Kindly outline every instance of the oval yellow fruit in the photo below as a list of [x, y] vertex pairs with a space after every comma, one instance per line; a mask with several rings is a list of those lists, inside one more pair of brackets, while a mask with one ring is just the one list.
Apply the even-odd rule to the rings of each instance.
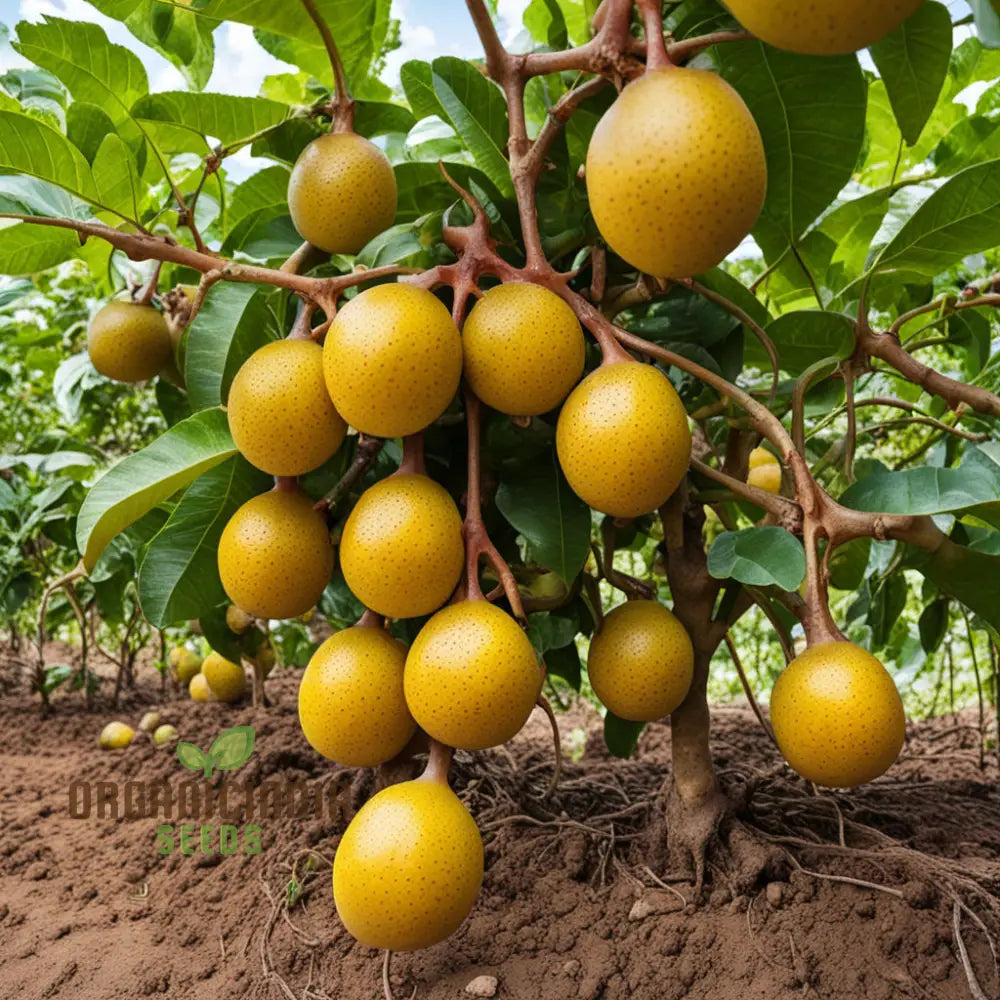
[[406, 746], [417, 727], [406, 705], [403, 687], [403, 672], [407, 649], [379, 627], [356, 626], [341, 631], [328, 638], [314, 653], [303, 675], [298, 694], [298, 709], [301, 728], [309, 743], [323, 756], [342, 765], [356, 767], [372, 767], [394, 758]]
[[880, 776], [895, 762], [905, 738], [905, 717], [902, 703], [891, 676], [879, 660], [852, 642], [825, 642], [811, 647], [793, 660], [778, 677], [771, 698], [771, 721], [780, 750], [793, 769], [809, 780], [829, 787], [853, 787]]
[[99, 738], [99, 746], [104, 749], [121, 749], [129, 746], [135, 735], [135, 731], [127, 725], [116, 720], [107, 724], [101, 732]]
[[691, 452], [691, 436], [684, 407], [668, 379], [657, 368], [637, 363], [623, 362], [603, 365], [586, 377], [568, 397], [559, 416], [556, 439], [559, 460], [571, 488], [593, 509], [617, 517], [636, 517], [659, 508], [674, 492], [686, 474]]
[[325, 520], [307, 496], [295, 491], [275, 490], [251, 499], [238, 509], [223, 530], [218, 549], [218, 566], [223, 587], [232, 602], [252, 616], [264, 619], [283, 619], [295, 617], [314, 607], [328, 583], [333, 569], [333, 551]]
[[430, 614], [446, 602], [457, 584], [464, 564], [462, 520], [454, 501], [445, 489], [425, 475], [410, 473], [397, 473], [375, 484], [362, 494], [344, 526], [340, 548], [341, 568], [349, 588], [365, 606], [382, 615], [395, 618], [415, 617]]
[[173, 725], [166, 724], [158, 726], [151, 737], [155, 746], [162, 746], [179, 737], [176, 729]]
[[327, 335], [324, 347], [324, 371], [327, 389], [339, 414], [352, 426], [366, 434], [379, 437], [402, 437], [418, 432], [436, 420], [450, 404], [458, 388], [462, 366], [462, 346], [460, 336], [447, 308], [429, 291], [404, 284], [393, 283], [374, 286], [356, 296], [338, 312]]
[[260, 348], [242, 365], [232, 382], [227, 401], [228, 422], [236, 447], [252, 465], [274, 476], [299, 476], [318, 468], [334, 454], [343, 442], [347, 428], [334, 406], [326, 389], [323, 373], [323, 351], [319, 345], [309, 340], [282, 340]]
[[603, 704], [619, 718], [639, 722], [650, 722], [671, 714], [686, 697], [693, 677], [694, 653], [689, 635], [673, 613], [656, 601], [634, 600], [618, 606], [606, 615], [602, 626], [592, 639], [587, 664], [587, 673], [596, 694]]
[[492, 747], [510, 740], [523, 726], [536, 703], [543, 679], [535, 650], [517, 622], [504, 611], [483, 600], [467, 600], [449, 606], [436, 613], [419, 632], [407, 656], [404, 674], [404, 687], [407, 704], [418, 725], [434, 739], [447, 746], [471, 750]]
[[582, 328], [572, 309], [555, 293], [541, 286], [522, 282], [511, 282], [489, 289], [471, 311], [463, 327], [464, 374], [474, 393], [487, 405], [501, 412], [516, 416], [532, 416], [546, 413], [559, 405], [584, 373], [585, 346]]
[[769, 465], [780, 465], [780, 462], [776, 455], [764, 447], [757, 447], [752, 450], [749, 456], [748, 466], [750, 470]]
[[193, 700], [201, 702], [213, 702], [219, 700], [214, 693], [208, 684], [207, 680], [203, 674], [199, 672], [192, 677], [189, 683], [189, 694]]
[[448, 785], [423, 778], [387, 787], [366, 803], [350, 823], [339, 844], [333, 864], [333, 893], [337, 912], [348, 931], [363, 944], [375, 948], [403, 951], [428, 947], [449, 937], [469, 915], [482, 884], [484, 861], [482, 842], [475, 822]]
[[746, 238], [763, 205], [767, 173], [762, 139], [752, 116], [737, 92], [717, 74], [701, 70], [672, 68], [649, 71], [628, 86], [596, 126], [587, 154], [586, 179], [590, 206], [598, 228], [613, 251], [638, 270], [664, 279], [697, 276], [718, 264]]
[[201, 670], [202, 657], [196, 652], [184, 646], [172, 648], [168, 656], [168, 662], [180, 684], [188, 684], [193, 676]]
[[868, 0], [813, 0], [806, 6], [799, 0], [723, 0], [743, 26], [763, 41], [778, 48], [805, 54], [828, 55], [851, 53], [873, 44], [898, 27], [923, 4], [923, 0], [883, 0], [873, 3]]
[[321, 136], [307, 145], [294, 165], [288, 185], [288, 205], [293, 224], [304, 240], [329, 253], [354, 254], [361, 250], [368, 242], [393, 224], [397, 205], [397, 188], [393, 170], [385, 154], [370, 141], [353, 133], [337, 133]]
[[88, 350], [91, 361], [97, 371], [110, 379], [131, 383], [147, 380], [156, 375], [170, 363], [173, 357], [172, 340], [166, 321], [161, 313], [151, 306], [124, 301], [111, 301], [95, 314], [88, 331]]
[[220, 701], [231, 703], [239, 700], [246, 694], [247, 688], [246, 676], [242, 666], [227, 659], [213, 651], [205, 659], [200, 676], [204, 677], [210, 691]]
[[750, 469], [747, 480], [748, 484], [773, 494], [780, 494], [782, 485], [782, 469], [780, 465], [772, 462]]

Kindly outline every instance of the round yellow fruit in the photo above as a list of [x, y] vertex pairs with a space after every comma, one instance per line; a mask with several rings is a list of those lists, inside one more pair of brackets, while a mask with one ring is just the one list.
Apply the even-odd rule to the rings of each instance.
[[204, 675], [199, 672], [192, 677], [189, 683], [189, 694], [193, 700], [201, 702], [213, 702], [219, 700], [210, 687]]
[[349, 932], [365, 946], [396, 951], [414, 950], [431, 946], [450, 936], [468, 916], [480, 891], [484, 868], [483, 843], [475, 823], [456, 795], [447, 785], [422, 778], [387, 787], [366, 803], [350, 823], [339, 844], [333, 864], [333, 894], [338, 915]]
[[298, 696], [299, 721], [307, 741], [323, 756], [344, 766], [371, 767], [392, 759], [406, 746], [417, 727], [406, 705], [403, 687], [403, 676], [406, 648], [378, 627], [356, 626], [334, 634], [315, 651], [303, 675]]
[[781, 752], [795, 771], [817, 784], [834, 787], [853, 787], [882, 775], [895, 761], [904, 743], [905, 721], [903, 706], [891, 676], [879, 660], [855, 644], [843, 641], [815, 644], [793, 660], [779, 676], [772, 693], [770, 710], [773, 729]]
[[689, 635], [674, 615], [657, 601], [633, 600], [619, 606], [606, 615], [603, 624], [592, 640], [587, 663], [587, 673], [596, 694], [603, 704], [619, 718], [639, 722], [650, 722], [671, 714], [686, 697], [693, 677], [694, 653]]
[[782, 485], [782, 470], [780, 464], [769, 464], [750, 469], [747, 481], [749, 485], [754, 486], [772, 494], [780, 494]]
[[274, 476], [299, 476], [316, 469], [330, 458], [343, 443], [347, 427], [332, 403], [324, 381], [322, 347], [310, 340], [281, 340], [258, 349], [240, 368], [232, 382], [227, 403], [228, 422], [236, 447], [252, 465]]
[[156, 728], [153, 734], [152, 738], [154, 745], [159, 746], [164, 745], [177, 738], [178, 733], [175, 727], [167, 723]]
[[333, 551], [324, 517], [314, 509], [312, 501], [302, 493], [277, 489], [252, 499], [238, 509], [223, 530], [218, 549], [218, 564], [222, 584], [230, 600], [253, 617], [265, 619], [284, 619], [296, 617], [314, 606], [328, 583], [333, 569]]
[[757, 447], [750, 452], [748, 465], [751, 470], [761, 467], [771, 465], [780, 465], [780, 462], [776, 455], [769, 450], [763, 447]]
[[445, 489], [425, 475], [399, 472], [375, 484], [361, 496], [344, 526], [340, 548], [341, 567], [348, 586], [364, 605], [382, 615], [397, 618], [415, 617], [430, 614], [446, 602], [457, 584], [464, 564], [462, 520], [454, 501]]
[[590, 206], [599, 230], [611, 249], [638, 270], [664, 279], [697, 276], [718, 264], [746, 238], [763, 205], [767, 173], [763, 145], [754, 119], [736, 91], [714, 72], [676, 68], [650, 71], [628, 86], [596, 126], [587, 154], [586, 179]]
[[307, 145], [294, 165], [288, 185], [288, 206], [295, 228], [303, 238], [320, 249], [330, 253], [356, 254], [372, 239], [394, 223], [397, 204], [397, 188], [393, 170], [385, 154], [367, 139], [352, 133], [322, 135]]
[[656, 510], [671, 496], [685, 476], [691, 453], [691, 436], [685, 409], [668, 379], [657, 368], [637, 363], [622, 362], [600, 366], [573, 390], [560, 412], [556, 438], [559, 461], [571, 487], [592, 509], [617, 517], [632, 518]]
[[227, 659], [213, 651], [205, 659], [202, 669], [202, 674], [211, 692], [218, 700], [230, 703], [236, 702], [245, 695], [247, 688], [246, 676], [242, 666]]
[[525, 724], [539, 695], [543, 678], [534, 648], [515, 620], [504, 611], [483, 600], [467, 600], [449, 606], [436, 613], [419, 632], [407, 656], [404, 675], [404, 687], [407, 704], [418, 725], [431, 737], [447, 746], [471, 750], [492, 747], [510, 740]]
[[186, 684], [201, 670], [202, 658], [198, 653], [184, 646], [171, 648], [168, 658], [168, 662], [179, 683]]
[[725, 0], [726, 5], [743, 26], [763, 41], [778, 48], [805, 54], [830, 55], [854, 52], [873, 44], [895, 29], [922, 6], [923, 0], [880, 0], [874, 3], [863, 0], [814, 0], [805, 6], [798, 0]]
[[166, 321], [161, 313], [151, 306], [124, 301], [112, 301], [99, 310], [92, 320], [88, 334], [88, 350], [91, 361], [97, 371], [108, 378], [123, 382], [135, 383], [149, 379], [156, 375], [170, 363], [173, 357], [172, 341]]
[[424, 429], [441, 415], [456, 395], [462, 368], [462, 346], [460, 336], [447, 308], [429, 291], [404, 284], [392, 283], [373, 287], [357, 295], [338, 312], [327, 335], [324, 347], [324, 371], [327, 388], [337, 410], [353, 428], [376, 437], [403, 437]]
[[115, 721], [107, 724], [100, 733], [99, 740], [99, 746], [104, 749], [121, 749], [129, 746], [135, 735], [135, 731], [126, 724]]
[[512, 282], [489, 289], [471, 311], [463, 326], [464, 374], [474, 393], [486, 404], [501, 412], [516, 416], [532, 416], [546, 413], [559, 405], [582, 376], [585, 358], [585, 345], [581, 326], [572, 309], [554, 292], [536, 284]]

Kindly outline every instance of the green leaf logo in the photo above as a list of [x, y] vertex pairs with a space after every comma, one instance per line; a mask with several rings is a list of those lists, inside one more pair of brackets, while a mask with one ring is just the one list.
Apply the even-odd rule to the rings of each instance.
[[253, 726], [235, 726], [224, 731], [216, 738], [207, 754], [194, 744], [187, 742], [180, 742], [177, 747], [177, 755], [180, 762], [185, 768], [196, 771], [201, 771], [206, 778], [211, 778], [214, 770], [234, 770], [242, 766], [252, 755], [255, 742], [255, 731]]
[[188, 742], [179, 742], [176, 750], [178, 758], [185, 768], [196, 771], [202, 771], [206, 777], [210, 777], [212, 769], [210, 760], [198, 746]]

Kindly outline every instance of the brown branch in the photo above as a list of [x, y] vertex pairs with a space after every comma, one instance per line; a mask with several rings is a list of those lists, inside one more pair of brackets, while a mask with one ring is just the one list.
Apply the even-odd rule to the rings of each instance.
[[335, 98], [330, 107], [331, 114], [333, 119], [331, 132], [352, 132], [353, 126], [355, 103], [350, 92], [337, 46], [329, 27], [319, 12], [313, 0], [300, 0], [318, 30], [328, 54], [335, 82]]
[[747, 483], [692, 457], [690, 466], [694, 471], [721, 484], [734, 493], [770, 513], [783, 525], [792, 525], [791, 530], [796, 530], [795, 525], [801, 530], [801, 511], [795, 502], [779, 494], [773, 494]]
[[722, 30], [671, 43], [667, 49], [667, 54], [672, 63], [679, 64], [693, 57], [712, 45], [755, 40], [755, 36], [750, 32], [743, 30]]
[[339, 503], [358, 483], [385, 445], [385, 439], [359, 434], [354, 458], [351, 464], [341, 478], [323, 498], [315, 505], [317, 509], [325, 511], [334, 511]]

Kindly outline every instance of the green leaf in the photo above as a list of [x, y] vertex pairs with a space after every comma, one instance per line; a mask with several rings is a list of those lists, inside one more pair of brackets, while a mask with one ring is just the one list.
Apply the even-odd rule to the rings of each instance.
[[954, 597], [988, 622], [996, 629], [1000, 629], [1000, 555], [978, 551], [958, 544], [946, 538], [933, 554], [907, 545], [908, 566], [916, 569], [936, 584], [942, 593]]
[[209, 756], [214, 767], [219, 770], [235, 770], [248, 761], [253, 751], [255, 740], [255, 732], [254, 727], [247, 725], [241, 725], [223, 731], [213, 742], [209, 751]]
[[63, 664], [56, 664], [46, 667], [42, 687], [45, 694], [49, 694], [70, 679], [74, 673], [74, 669], [71, 665]]
[[176, 752], [180, 763], [187, 769], [204, 773], [207, 775], [211, 775], [211, 763], [209, 757], [198, 747], [191, 743], [182, 741], [177, 744]]
[[851, 355], [855, 346], [855, 323], [847, 316], [841, 313], [816, 310], [800, 310], [786, 313], [771, 322], [766, 329], [778, 352], [782, 369], [793, 375], [798, 375], [816, 362], [832, 357], [844, 359]]
[[229, 432], [225, 414], [220, 409], [202, 411], [177, 424], [140, 451], [126, 457], [102, 476], [89, 491], [78, 514], [76, 530], [78, 548], [88, 569], [92, 568], [110, 540], [153, 508], [206, 471], [233, 455], [236, 450]]
[[243, 97], [224, 94], [177, 91], [152, 94], [138, 100], [132, 107], [132, 113], [136, 119], [173, 122], [226, 145], [248, 138], [258, 132], [282, 123], [289, 117], [289, 108], [282, 104], [262, 98]]
[[4, 220], [5, 224], [0, 227], [0, 275], [28, 275], [45, 270], [73, 257], [81, 246], [78, 237], [70, 230], [20, 223], [10, 224], [10, 220]]
[[925, 652], [933, 653], [940, 647], [947, 633], [949, 621], [949, 601], [945, 599], [937, 599], [926, 606], [920, 616], [918, 624], [921, 645]]
[[242, 654], [241, 645], [241, 637], [229, 629], [226, 620], [228, 600], [214, 609], [201, 615], [199, 621], [204, 637], [209, 644], [212, 650], [234, 663], [240, 663]]
[[278, 208], [287, 210], [288, 190], [290, 171], [284, 165], [274, 165], [257, 172], [235, 188], [230, 197], [227, 215], [228, 230], [232, 231], [247, 217]]
[[839, 546], [832, 554], [829, 563], [831, 587], [846, 591], [856, 591], [864, 581], [871, 548], [871, 538], [858, 538]]
[[129, 219], [138, 220], [142, 198], [141, 187], [133, 157], [129, 149], [115, 132], [105, 137], [93, 161], [93, 173], [98, 189], [101, 204]]
[[561, 9], [556, 0], [531, 0], [523, 15], [523, 23], [536, 40], [554, 50], [566, 49], [568, 43], [567, 25]]
[[879, 582], [872, 593], [866, 621], [872, 630], [872, 641], [875, 648], [885, 647], [890, 641], [892, 630], [904, 612], [907, 600], [907, 585], [905, 576], [901, 573], [893, 573]]
[[943, 177], [953, 174], [973, 164], [1000, 158], [1000, 132], [994, 120], [986, 115], [978, 114], [961, 119], [947, 132], [933, 151], [932, 156], [936, 174]]
[[621, 719], [608, 710], [604, 720], [604, 737], [606, 745], [613, 756], [620, 759], [628, 759], [632, 754], [646, 723], [628, 721]]
[[789, 592], [798, 588], [805, 576], [806, 569], [805, 554], [802, 543], [785, 529], [774, 526], [748, 528], [737, 532], [724, 532], [716, 538], [708, 557], [708, 571], [716, 579], [734, 579], [747, 585], [760, 586], [776, 585]]
[[549, 676], [557, 676], [563, 679], [575, 690], [579, 693], [581, 686], [581, 666], [579, 654], [574, 641], [564, 646], [550, 650], [544, 654], [544, 662]]
[[[444, 180], [436, 163], [418, 162], [405, 162], [394, 166], [398, 192], [397, 222], [414, 221], [433, 211], [446, 209], [458, 200], [456, 193]], [[499, 201], [501, 197], [497, 189], [481, 170], [477, 168], [449, 162], [447, 169], [452, 178], [466, 188], [483, 192], [487, 201]]]
[[985, 466], [966, 464], [959, 468], [922, 467], [889, 472], [877, 472], [853, 484], [839, 499], [842, 504], [855, 510], [913, 515], [929, 515], [946, 513], [998, 500], [998, 476], [990, 473]]
[[360, 101], [356, 103], [354, 129], [360, 135], [369, 138], [395, 133], [407, 133], [416, 124], [416, 120], [410, 110], [394, 103], [371, 101]]
[[942, 3], [926, 2], [897, 29], [870, 47], [870, 52], [886, 87], [891, 105], [904, 140], [911, 146], [915, 145], [936, 104], [946, 78], [952, 52], [953, 34], [950, 11]]
[[66, 111], [66, 125], [67, 137], [84, 155], [88, 162], [92, 163], [105, 137], [115, 131], [114, 123], [105, 111], [97, 105], [75, 100]]
[[225, 525], [242, 504], [269, 488], [271, 478], [255, 469], [240, 456], [235, 456], [200, 476], [190, 485], [171, 513], [166, 523], [148, 545], [139, 568], [139, 596], [145, 617], [158, 629], [203, 616], [227, 599], [219, 577], [217, 563], [217, 546]]

